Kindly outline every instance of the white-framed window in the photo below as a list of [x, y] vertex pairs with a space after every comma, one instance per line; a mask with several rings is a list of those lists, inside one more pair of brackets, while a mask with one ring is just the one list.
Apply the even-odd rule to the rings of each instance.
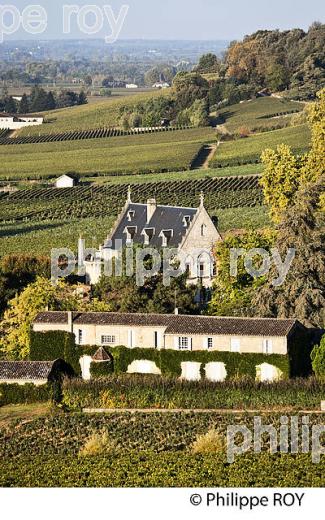
[[127, 215], [127, 219], [130, 223], [132, 221], [135, 215], [135, 211], [133, 210], [129, 210]]
[[181, 350], [190, 350], [191, 348], [191, 339], [188, 337], [181, 336], [183, 337], [178, 337], [178, 349]]
[[102, 335], [101, 338], [101, 344], [104, 345], [114, 345], [116, 342], [116, 336], [112, 335]]
[[211, 337], [207, 337], [206, 344], [207, 344], [207, 348], [208, 350], [213, 348], [213, 338]]
[[83, 331], [82, 329], [78, 329], [78, 338], [77, 340], [79, 345], [81, 345], [83, 342], [84, 336]]
[[272, 354], [273, 350], [273, 343], [271, 339], [263, 339], [263, 353], [266, 354]]
[[240, 339], [238, 338], [231, 338], [230, 345], [230, 351], [233, 352], [240, 352]]

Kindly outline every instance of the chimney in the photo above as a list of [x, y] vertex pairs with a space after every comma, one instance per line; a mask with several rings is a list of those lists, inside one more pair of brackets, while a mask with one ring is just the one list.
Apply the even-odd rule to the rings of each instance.
[[175, 312], [174, 310], [175, 314], [175, 315], [179, 315], [179, 310], [176, 306], [175, 308]]
[[68, 311], [68, 326], [69, 332], [73, 332], [73, 319], [72, 312], [70, 311]]
[[152, 217], [156, 210], [157, 206], [156, 200], [154, 199], [148, 199], [147, 202], [147, 224], [149, 223]]

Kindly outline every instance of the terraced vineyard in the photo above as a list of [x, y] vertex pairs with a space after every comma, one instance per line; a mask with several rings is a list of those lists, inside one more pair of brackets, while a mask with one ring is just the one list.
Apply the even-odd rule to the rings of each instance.
[[122, 136], [149, 134], [161, 132], [169, 132], [186, 129], [189, 127], [151, 127], [153, 128], [133, 129], [127, 131], [117, 128], [102, 128], [91, 130], [68, 132], [56, 134], [48, 134], [36, 136], [32, 136], [9, 138], [6, 137], [8, 130], [0, 131], [0, 145], [34, 144], [38, 143], [70, 141], [90, 139], [95, 139]]
[[[116, 215], [122, 208], [127, 196], [127, 184], [116, 185], [90, 186], [60, 189], [37, 189], [23, 190], [7, 195], [3, 194], [0, 200], [0, 223], [28, 221], [59, 220], [64, 215], [64, 219], [95, 217], [103, 217], [109, 215]], [[208, 178], [197, 180], [170, 181], [131, 185], [132, 193], [132, 201], [137, 202], [145, 202], [146, 198], [155, 197], [158, 203], [181, 206], [198, 206], [200, 191], [205, 192], [205, 206], [210, 210], [244, 207], [254, 207], [262, 204], [262, 193], [259, 183], [258, 177], [252, 176], [244, 177]]]

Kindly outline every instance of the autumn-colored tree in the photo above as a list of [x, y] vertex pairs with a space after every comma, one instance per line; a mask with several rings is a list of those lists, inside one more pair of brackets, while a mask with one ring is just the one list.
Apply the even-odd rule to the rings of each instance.
[[309, 111], [309, 121], [311, 128], [312, 139], [310, 152], [302, 156], [295, 156], [287, 145], [279, 145], [276, 150], [266, 149], [262, 155], [262, 161], [264, 165], [264, 169], [261, 180], [265, 201], [269, 207], [271, 216], [275, 223], [280, 223], [283, 213], [292, 203], [295, 195], [298, 190], [303, 187], [309, 182], [317, 180], [325, 171], [324, 159], [325, 155], [325, 88], [318, 93], [318, 101], [312, 105]]
[[30, 334], [32, 323], [38, 313], [47, 309], [52, 310], [73, 310], [77, 309], [79, 298], [73, 295], [71, 288], [62, 282], [55, 286], [46, 278], [39, 277], [35, 282], [31, 284], [20, 294], [15, 297], [9, 302], [7, 310], [4, 315], [4, 319], [1, 324], [2, 341], [1, 342], [1, 349], [5, 356], [14, 359], [24, 359], [28, 357], [30, 345]]

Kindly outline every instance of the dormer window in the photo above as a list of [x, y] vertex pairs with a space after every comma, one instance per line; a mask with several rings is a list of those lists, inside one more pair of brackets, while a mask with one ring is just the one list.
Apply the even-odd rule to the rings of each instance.
[[126, 233], [126, 243], [127, 245], [132, 244], [133, 240], [134, 237], [137, 231], [137, 227], [133, 226], [128, 226], [124, 229], [124, 233]]
[[162, 239], [162, 247], [167, 247], [169, 243], [171, 238], [173, 235], [173, 230], [162, 230], [160, 234], [160, 236]]
[[154, 236], [155, 230], [154, 228], [144, 228], [142, 234], [144, 237], [144, 245], [149, 245], [152, 238]]
[[184, 227], [188, 228], [191, 222], [191, 217], [189, 215], [185, 215], [183, 218], [183, 221]]
[[127, 214], [127, 220], [130, 222], [134, 219], [135, 215], [135, 211], [133, 210], [129, 210]]

